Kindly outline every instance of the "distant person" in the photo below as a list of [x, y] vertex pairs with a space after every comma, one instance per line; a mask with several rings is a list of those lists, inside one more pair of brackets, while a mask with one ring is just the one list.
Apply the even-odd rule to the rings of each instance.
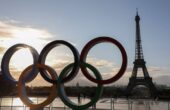
[[[94, 97], [95, 93], [91, 93], [90, 96], [91, 99]], [[92, 105], [92, 109], [96, 109], [96, 103]]]
[[86, 97], [86, 94], [84, 92], [83, 95], [84, 101]]
[[78, 97], [78, 105], [82, 104], [81, 103], [81, 96], [79, 92]]

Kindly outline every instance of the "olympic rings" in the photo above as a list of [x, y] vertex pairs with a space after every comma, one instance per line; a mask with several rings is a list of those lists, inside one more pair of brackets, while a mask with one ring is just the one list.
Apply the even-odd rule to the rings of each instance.
[[[28, 48], [30, 51], [33, 57], [33, 64], [37, 64], [38, 60], [38, 56], [39, 56], [38, 52], [32, 47], [28, 45], [24, 44], [17, 44], [15, 45], [14, 45], [7, 50], [4, 55], [2, 59], [1, 66], [1, 70], [6, 79], [15, 84], [18, 82], [12, 77], [11, 73], [10, 75], [9, 67], [9, 63], [11, 58], [14, 53], [20, 49], [24, 48]], [[33, 69], [31, 70], [29, 75], [27, 76], [26, 81], [27, 82], [29, 82], [35, 78], [37, 74], [38, 73], [37, 69], [36, 72], [35, 72], [35, 68], [31, 68]], [[33, 74], [33, 72], [35, 73], [37, 73], [35, 74]]]
[[97, 80], [90, 75], [86, 68], [86, 67], [81, 65], [81, 68], [82, 72], [86, 77], [87, 78], [91, 81], [99, 84], [107, 84], [117, 81], [124, 73], [126, 69], [127, 65], [127, 57], [126, 52], [122, 45], [116, 40], [112, 38], [106, 37], [100, 37], [96, 38], [87, 43], [83, 49], [80, 56], [80, 62], [84, 62], [84, 63], [86, 62], [86, 58], [89, 50], [95, 45], [99, 43], [106, 42], [108, 42], [114, 44], [120, 49], [122, 56], [122, 63], [121, 67], [119, 71], [116, 75], [109, 79], [105, 80]]
[[[71, 80], [77, 75], [79, 68], [79, 54], [77, 50], [74, 46], [67, 42], [62, 40], [58, 40], [54, 41], [46, 45], [41, 52], [39, 58], [39, 64], [44, 64], [45, 62], [46, 57], [49, 51], [56, 46], [58, 46], [62, 44], [70, 48], [73, 53], [74, 57], [74, 63], [73, 68], [69, 75], [66, 77], [62, 79], [64, 80], [62, 81], [67, 82]], [[44, 69], [40, 69], [40, 72], [43, 78], [47, 81], [51, 83], [57, 83], [57, 80], [55, 80], [49, 79], [49, 78], [45, 70]]]
[[[39, 104], [35, 104], [27, 97], [25, 85], [25, 75], [29, 74], [28, 71], [32, 69], [31, 68], [34, 66], [32, 65], [31, 65], [27, 67], [22, 73], [19, 78], [18, 85], [18, 91], [20, 99], [25, 103], [23, 104], [25, 104], [31, 108], [38, 108], [43, 107], [49, 104], [55, 99], [57, 95], [56, 93], [57, 89], [55, 84], [53, 84], [52, 88], [51, 86], [52, 91], [51, 89], [50, 94], [48, 98], [43, 102]], [[37, 65], [33, 65], [37, 68], [43, 69], [42, 68], [47, 70], [48, 72], [51, 76], [53, 80], [57, 78], [57, 75], [55, 71], [50, 67], [46, 65], [42, 65], [38, 64]]]
[[[97, 102], [102, 93], [104, 84], [109, 84], [114, 82], [121, 78], [125, 71], [127, 66], [127, 55], [125, 50], [123, 46], [116, 40], [112, 38], [103, 36], [94, 39], [88, 42], [84, 47], [80, 55], [76, 48], [71, 44], [67, 42], [62, 40], [58, 40], [51, 42], [44, 47], [39, 55], [37, 51], [32, 47], [25, 44], [17, 44], [9, 48], [4, 55], [2, 60], [1, 65], [2, 74], [10, 81], [18, 85], [19, 96], [24, 103], [28, 106], [32, 108], [36, 108], [43, 107], [47, 105], [52, 102], [57, 95], [57, 90], [59, 95], [59, 96], [64, 103], [65, 104], [71, 108], [75, 110], [82, 110], [86, 109]], [[89, 51], [95, 45], [103, 42], [107, 42], [117, 46], [121, 53], [122, 59], [122, 64], [120, 69], [117, 74], [109, 79], [103, 80], [101, 75], [99, 71], [94, 67], [90, 64], [86, 63], [86, 58]], [[66, 94], [64, 90], [64, 83], [65, 83], [71, 80], [78, 74], [79, 68], [80, 68], [84, 76], [91, 81], [97, 84], [97, 88], [94, 96], [89, 103], [88, 103], [84, 105], [77, 105], [70, 101]], [[69, 48], [72, 52], [74, 56], [74, 62], [68, 65], [63, 69], [58, 78], [56, 71], [52, 68], [49, 66], [45, 65], [45, 60], [49, 52], [55, 47], [60, 45], [64, 45]], [[47, 81], [53, 84], [51, 88], [50, 94], [48, 98], [43, 102], [39, 104], [33, 104], [31, 100], [27, 97], [25, 86], [25, 83], [31, 81], [37, 76], [38, 72], [40, 72], [41, 76]], [[22, 48], [29, 48], [31, 53], [32, 53], [33, 59], [33, 64], [27, 67], [22, 73], [19, 78], [19, 81], [16, 81], [12, 76], [9, 71], [9, 62], [12, 56], [17, 50], [21, 49]], [[94, 74], [96, 78], [92, 77], [87, 70], [88, 67]], [[48, 74], [49, 72], [50, 76]]]
[[[57, 84], [58, 90], [58, 95], [60, 98], [64, 103], [66, 105], [74, 110], [84, 110], [95, 104], [98, 100], [102, 94], [103, 90], [103, 85], [99, 84], [98, 83], [97, 88], [95, 94], [91, 99], [91, 101], [84, 105], [76, 105], [75, 103], [71, 102], [69, 98], [67, 97], [65, 92], [64, 89], [64, 84], [61, 82], [64, 77], [66, 76], [69, 71], [74, 65], [75, 64], [71, 64], [67, 66], [63, 69], [63, 70], [59, 76]], [[92, 65], [85, 63], [87, 64], [81, 64], [84, 66], [89, 68], [94, 74], [98, 80], [101, 80], [102, 79], [101, 75], [96, 68], [95, 69]]]

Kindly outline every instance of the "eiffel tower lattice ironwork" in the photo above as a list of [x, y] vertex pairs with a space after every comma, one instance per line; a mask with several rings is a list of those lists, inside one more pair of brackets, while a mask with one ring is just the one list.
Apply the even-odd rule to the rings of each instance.
[[[141, 41], [140, 28], [140, 23], [139, 25], [140, 18], [138, 14], [138, 11], [137, 14], [135, 18], [136, 24], [136, 37], [135, 58], [134, 65], [131, 77], [130, 76], [129, 81], [126, 92], [128, 96], [130, 95], [133, 88], [138, 85], [144, 85], [150, 89], [151, 95], [151, 96], [156, 97], [158, 95], [157, 92], [158, 94], [157, 90], [152, 81], [152, 78], [150, 77], [145, 64], [143, 53]], [[137, 73], [139, 68], [141, 68], [143, 72], [143, 75], [145, 76], [141, 77], [137, 77]]]

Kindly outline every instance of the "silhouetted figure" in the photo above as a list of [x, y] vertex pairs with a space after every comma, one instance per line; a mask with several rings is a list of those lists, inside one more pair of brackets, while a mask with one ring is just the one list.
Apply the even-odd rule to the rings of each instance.
[[80, 106], [81, 102], [81, 94], [79, 92], [78, 97], [78, 103]]
[[84, 101], [86, 97], [86, 94], [84, 92], [83, 95]]
[[[90, 96], [90, 98], [93, 98], [95, 94], [96, 93], [91, 93]], [[96, 109], [96, 102], [93, 106], [92, 104], [92, 109]]]

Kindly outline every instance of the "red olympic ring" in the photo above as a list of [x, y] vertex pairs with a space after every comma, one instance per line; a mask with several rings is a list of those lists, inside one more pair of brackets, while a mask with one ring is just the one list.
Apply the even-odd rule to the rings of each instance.
[[99, 43], [108, 42], [116, 45], [119, 49], [122, 55], [122, 64], [120, 69], [116, 75], [109, 79], [103, 80], [97, 80], [90, 75], [86, 68], [87, 67], [85, 67], [81, 65], [80, 64], [82, 72], [89, 80], [98, 84], [107, 84], [117, 81], [124, 73], [126, 69], [127, 65], [127, 55], [125, 50], [123, 46], [116, 40], [112, 38], [108, 37], [99, 37], [97, 38], [96, 38], [87, 43], [83, 49], [80, 56], [80, 62], [84, 63], [86, 62], [86, 58], [89, 51], [93, 46]]

